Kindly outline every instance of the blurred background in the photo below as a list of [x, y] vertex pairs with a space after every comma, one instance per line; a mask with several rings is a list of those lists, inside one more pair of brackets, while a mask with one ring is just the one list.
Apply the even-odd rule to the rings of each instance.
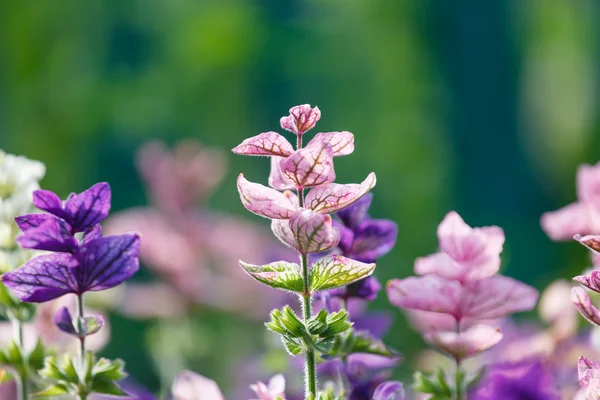
[[[140, 145], [158, 139], [170, 146], [185, 138], [200, 141], [210, 153], [205, 174], [215, 177], [198, 198], [198, 211], [206, 219], [232, 222], [220, 246], [237, 246], [256, 229], [268, 240], [268, 222], [246, 212], [239, 201], [234, 180], [242, 170], [250, 180], [266, 183], [269, 167], [267, 159], [235, 157], [228, 151], [248, 136], [279, 129], [279, 118], [292, 106], [305, 103], [319, 106], [323, 116], [315, 131], [349, 130], [355, 134], [356, 150], [352, 156], [336, 159], [337, 182], [359, 182], [372, 170], [379, 176], [371, 216], [395, 220], [400, 225], [397, 247], [379, 262], [376, 274], [381, 281], [411, 275], [414, 258], [434, 252], [437, 244], [435, 229], [448, 210], [457, 210], [472, 226], [499, 225], [506, 231], [503, 272], [540, 288], [556, 278], [570, 278], [588, 265], [587, 252], [574, 243], [553, 244], [539, 228], [539, 215], [575, 200], [575, 170], [580, 163], [596, 163], [600, 158], [599, 89], [600, 3], [590, 0], [567, 2], [561, 0], [488, 2], [474, 1], [297, 0], [279, 1], [218, 0], [129, 0], [88, 2], [60, 0], [49, 2], [0, 1], [0, 149], [44, 162], [48, 170], [42, 186], [65, 196], [72, 191], [80, 192], [100, 180], [112, 184], [114, 212], [153, 204], [152, 185], [138, 173]], [[202, 299], [178, 315], [168, 310], [163, 315], [121, 310], [122, 304], [111, 308], [112, 338], [101, 354], [125, 359], [132, 377], [154, 391], [167, 384], [178, 367], [191, 368], [218, 381], [227, 393], [233, 393], [244, 365], [260, 379], [287, 363], [280, 346], [261, 328], [269, 309], [258, 312], [233, 305], [227, 309]], [[397, 376], [405, 380], [423, 343], [398, 310], [392, 308], [382, 292], [371, 308], [390, 311], [397, 320], [385, 340], [406, 355]], [[135, 277], [138, 284], [159, 281], [161, 271], [147, 266]], [[252, 287], [245, 304], [272, 293], [248, 279], [244, 284]], [[214, 244], [206, 243], [212, 263], [236, 269], [235, 258], [220, 261]], [[210, 299], [229, 297], [227, 283]], [[277, 252], [279, 245], [268, 242], [263, 252]], [[270, 348], [267, 359], [257, 355]]]

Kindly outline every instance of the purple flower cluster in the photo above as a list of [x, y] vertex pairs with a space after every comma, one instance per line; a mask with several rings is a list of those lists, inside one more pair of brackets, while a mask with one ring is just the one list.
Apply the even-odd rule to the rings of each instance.
[[21, 247], [49, 251], [53, 253], [37, 256], [19, 268], [3, 275], [2, 280], [23, 302], [45, 302], [70, 293], [81, 295], [88, 291], [98, 291], [115, 287], [132, 276], [139, 268], [138, 256], [140, 243], [140, 237], [135, 233], [104, 237], [99, 223], [107, 216], [110, 209], [111, 192], [108, 183], [98, 183], [82, 193], [72, 194], [63, 202], [55, 193], [44, 190], [34, 191], [34, 205], [47, 213], [24, 215], [16, 218], [16, 223], [24, 233], [17, 239]]

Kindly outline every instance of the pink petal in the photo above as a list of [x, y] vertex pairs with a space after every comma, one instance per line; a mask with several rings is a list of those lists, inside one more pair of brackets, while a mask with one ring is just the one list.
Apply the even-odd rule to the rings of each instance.
[[282, 374], [277, 374], [270, 379], [268, 385], [266, 385], [262, 382], [258, 382], [254, 385], [250, 385], [250, 388], [255, 392], [258, 397], [258, 400], [276, 400], [278, 396], [284, 399], [285, 397], [285, 380]]
[[400, 280], [396, 279], [389, 281], [387, 285], [387, 293], [389, 301], [394, 305], [401, 308], [411, 309], [457, 315], [462, 288], [458, 281], [444, 279], [434, 275], [429, 275], [420, 277], [411, 277]]
[[[454, 330], [456, 326], [456, 319], [452, 316], [448, 314], [415, 310], [407, 310], [407, 316], [410, 321], [412, 326], [417, 330], [421, 332], [446, 331]], [[460, 326], [464, 326], [463, 322]]]
[[600, 365], [584, 356], [580, 356], [577, 363], [579, 380], [581, 385], [585, 387], [589, 385], [590, 381], [593, 376], [588, 372], [592, 370], [600, 371]]
[[577, 189], [578, 199], [582, 202], [592, 204], [600, 204], [600, 163], [597, 164], [592, 166], [592, 165], [583, 164], [578, 168], [577, 175]]
[[267, 156], [275, 156], [286, 157], [292, 154], [294, 150], [292, 146], [284, 137], [277, 133], [270, 131], [244, 140], [243, 142], [232, 150], [234, 153], [244, 155]]
[[190, 371], [181, 371], [176, 377], [173, 383], [171, 391], [172, 391], [173, 400], [197, 400], [201, 399], [220, 400], [225, 400], [217, 384], [212, 380]]
[[600, 293], [600, 270], [596, 270], [591, 272], [591, 273], [587, 275], [577, 276], [572, 279], [576, 281], [593, 291]]
[[569, 282], [562, 280], [557, 280], [550, 284], [543, 292], [539, 301], [538, 312], [542, 320], [552, 326], [554, 333], [562, 338], [570, 337], [575, 334], [577, 330], [578, 320], [577, 312], [570, 301], [570, 295], [572, 286]]
[[504, 241], [504, 234], [502, 229], [496, 226], [479, 228], [472, 228], [464, 222], [462, 218], [455, 212], [450, 212], [446, 216], [438, 228], [438, 236], [441, 250], [446, 253], [454, 260], [458, 263], [460, 268], [462, 269], [461, 274], [466, 280], [481, 279], [494, 275], [498, 270], [500, 266], [500, 255]]
[[331, 147], [318, 143], [317, 144], [300, 149], [287, 158], [282, 160], [280, 164], [284, 176], [293, 182], [296, 188], [302, 188], [315, 186], [333, 182], [335, 179], [335, 173], [333, 165], [333, 159]]
[[432, 343], [447, 353], [451, 355], [456, 359], [461, 360], [478, 354], [490, 348], [499, 342], [503, 336], [501, 332], [498, 328], [494, 328], [488, 325], [475, 325], [464, 331], [459, 333], [452, 331], [441, 331], [429, 333], [425, 335], [426, 340]]
[[278, 190], [286, 190], [295, 188], [293, 181], [283, 174], [281, 167], [281, 162], [285, 158], [273, 156], [270, 162], [271, 166], [270, 173], [268, 180], [268, 185]]
[[315, 253], [327, 250], [337, 245], [340, 238], [340, 234], [338, 229], [332, 226], [332, 218], [328, 215], [319, 214], [307, 209], [300, 209], [292, 215], [289, 221], [289, 226], [291, 231], [295, 238], [295, 248], [302, 254]]
[[273, 219], [271, 223], [271, 229], [275, 236], [284, 244], [292, 248], [296, 249], [297, 245], [295, 236], [290, 227], [290, 220]]
[[587, 292], [582, 288], [578, 287], [574, 287], [571, 291], [571, 301], [577, 308], [584, 318], [585, 318], [591, 323], [595, 325], [600, 325], [600, 311], [593, 305], [591, 300]]
[[366, 179], [361, 184], [348, 184], [344, 185], [332, 183], [315, 187], [307, 195], [305, 201], [306, 206], [316, 212], [324, 214], [334, 213], [351, 205], [365, 195], [369, 190], [375, 186], [376, 182], [376, 177], [374, 173], [370, 173]]
[[540, 222], [543, 230], [551, 239], [556, 241], [563, 240], [570, 240], [576, 234], [588, 234], [592, 233], [591, 221], [589, 209], [585, 204], [577, 202], [568, 205], [556, 211], [544, 213], [541, 218]]
[[591, 235], [583, 236], [576, 234], [578, 235], [574, 235], [574, 239], [576, 240], [589, 249], [596, 253], [600, 253], [600, 236], [598, 235]]
[[291, 115], [280, 118], [280, 123], [282, 128], [298, 135], [300, 135], [313, 128], [320, 118], [321, 117], [321, 113], [318, 107], [311, 108], [309, 104], [305, 104], [293, 107], [289, 111]]
[[240, 174], [237, 182], [241, 200], [244, 206], [251, 212], [264, 217], [272, 219], [287, 219], [291, 217], [296, 208], [285, 194], [259, 184], [250, 182], [244, 178], [243, 174]]
[[417, 258], [415, 262], [414, 271], [418, 275], [434, 274], [449, 279], [460, 279], [462, 276], [464, 271], [460, 267], [448, 254], [442, 252], [438, 253], [435, 253], [428, 256]]
[[499, 318], [517, 312], [532, 310], [536, 305], [538, 297], [538, 291], [534, 288], [512, 278], [500, 275], [496, 275], [489, 278], [474, 281], [466, 283], [463, 288], [464, 292], [461, 301], [460, 313], [462, 317], [467, 317], [479, 319], [490, 319]]
[[345, 131], [340, 132], [336, 132], [320, 133], [316, 134], [314, 138], [309, 142], [308, 146], [314, 143], [319, 142], [324, 143], [328, 145], [332, 148], [332, 152], [333, 156], [343, 156], [351, 154], [354, 150], [354, 137], [352, 133]]

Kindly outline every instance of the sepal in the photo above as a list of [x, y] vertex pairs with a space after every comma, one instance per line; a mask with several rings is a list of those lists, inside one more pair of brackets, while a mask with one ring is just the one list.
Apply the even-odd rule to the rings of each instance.
[[[451, 399], [453, 394], [452, 390], [446, 379], [446, 375], [444, 371], [441, 367], [437, 367], [434, 372], [428, 374], [418, 371], [414, 374], [413, 390], [417, 392], [432, 394], [431, 399]], [[463, 384], [460, 381], [459, 384]]]

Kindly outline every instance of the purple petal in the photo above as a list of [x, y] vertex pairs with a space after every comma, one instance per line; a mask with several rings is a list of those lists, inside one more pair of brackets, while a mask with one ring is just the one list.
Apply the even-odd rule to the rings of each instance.
[[584, 387], [586, 387], [589, 385], [590, 381], [593, 377], [588, 371], [592, 370], [599, 371], [600, 369], [600, 365], [584, 356], [580, 356], [577, 363], [578, 369], [578, 375], [580, 384]]
[[96, 184], [82, 193], [69, 196], [65, 204], [65, 210], [68, 216], [68, 221], [75, 232], [83, 232], [91, 228], [107, 217], [110, 209], [111, 195], [110, 186], [105, 182]]
[[600, 251], [600, 235], [589, 235], [583, 236], [576, 234], [573, 238], [589, 249], [595, 253], [599, 253]]
[[294, 189], [294, 182], [292, 181], [283, 174], [281, 167], [281, 161], [285, 158], [273, 156], [275, 157], [271, 157], [270, 166], [271, 166], [268, 181], [269, 186], [278, 190], [285, 190]]
[[271, 223], [271, 227], [272, 231], [277, 238], [284, 244], [292, 248], [296, 249], [297, 245], [296, 239], [293, 233], [290, 228], [290, 220], [273, 219]]
[[[323, 214], [327, 214], [340, 211], [356, 202], [368, 192], [376, 185], [376, 174], [370, 173], [366, 179], [361, 184], [346, 184], [344, 185], [332, 183], [315, 187], [308, 194], [306, 198], [306, 207]], [[336, 178], [334, 173], [332, 180]]]
[[292, 154], [294, 150], [291, 144], [281, 135], [275, 132], [270, 131], [244, 140], [243, 142], [232, 150], [234, 153], [244, 155], [267, 156], [273, 156], [286, 157]]
[[77, 335], [74, 324], [73, 323], [73, 319], [67, 307], [62, 307], [55, 313], [54, 320], [54, 324], [62, 331], [68, 334], [73, 335]]
[[400, 280], [396, 279], [389, 281], [387, 285], [387, 292], [389, 300], [393, 305], [402, 308], [450, 314], [457, 316], [462, 293], [462, 288], [459, 282], [452, 280], [448, 280], [432, 275], [418, 277], [411, 277]]
[[91, 242], [91, 241], [99, 238], [102, 237], [102, 227], [98, 224], [91, 229], [85, 232], [82, 242], [82, 244], [85, 244]]
[[298, 135], [300, 135], [313, 128], [320, 118], [321, 117], [321, 113], [318, 107], [311, 108], [309, 104], [305, 104], [293, 107], [289, 111], [291, 115], [280, 118], [280, 123], [282, 128]]
[[351, 154], [354, 150], [354, 137], [352, 133], [345, 131], [335, 132], [319, 133], [315, 135], [313, 139], [309, 142], [308, 146], [315, 143], [319, 142], [324, 143], [331, 147], [333, 156], [343, 156]]
[[77, 282], [71, 272], [79, 266], [78, 261], [70, 254], [60, 253], [37, 256], [18, 269], [7, 273], [2, 276], [2, 280], [5, 285], [11, 289], [13, 293], [23, 301], [28, 302], [45, 302], [59, 297], [68, 293], [77, 293]]
[[463, 288], [463, 293], [461, 301], [460, 314], [463, 317], [469, 317], [477, 319], [490, 319], [499, 318], [517, 312], [532, 310], [536, 305], [539, 294], [536, 289], [517, 280], [501, 275], [496, 275], [489, 278], [474, 281], [466, 283]]
[[295, 212], [297, 208], [293, 203], [290, 198], [283, 193], [259, 184], [250, 182], [244, 178], [243, 174], [240, 174], [237, 181], [237, 185], [241, 200], [245, 208], [257, 215], [272, 219], [288, 219]]
[[39, 214], [28, 214], [16, 217], [15, 221], [20, 229], [24, 232], [30, 229], [39, 227], [42, 224], [50, 220], [54, 220], [56, 218], [52, 215], [37, 213]]
[[591, 323], [595, 325], [600, 325], [600, 311], [593, 305], [589, 295], [583, 288], [578, 287], [574, 287], [571, 291], [571, 300], [577, 308], [583, 317], [584, 317]]
[[27, 229], [24, 233], [17, 237], [17, 242], [24, 248], [61, 252], [72, 252], [77, 245], [76, 239], [69, 233], [67, 224], [64, 221], [49, 215], [47, 220], [38, 226], [34, 228]]
[[356, 317], [356, 316], [351, 317], [354, 323], [354, 329], [358, 331], [365, 331], [377, 338], [381, 338], [388, 332], [392, 325], [393, 321], [392, 316], [385, 312], [369, 312], [368, 314]]
[[63, 208], [63, 205], [61, 200], [55, 193], [48, 190], [37, 190], [33, 192], [33, 202], [34, 206], [40, 209], [48, 212], [58, 217], [63, 219], [67, 218], [67, 214]]
[[396, 222], [388, 220], [368, 220], [361, 223], [354, 231], [354, 241], [350, 252], [349, 257], [365, 262], [373, 262], [388, 253], [395, 245], [398, 231]]
[[138, 258], [140, 243], [140, 237], [136, 234], [131, 233], [120, 235], [100, 238], [81, 246], [79, 257], [81, 266], [74, 271], [77, 278], [80, 292], [89, 291], [96, 291], [108, 289], [118, 285], [132, 276], [139, 268], [139, 262]]
[[375, 391], [373, 395], [372, 400], [403, 400], [405, 395], [404, 394], [403, 384], [398, 381], [386, 381], [378, 386]]
[[352, 228], [356, 226], [364, 220], [369, 217], [368, 212], [372, 202], [373, 198], [373, 194], [370, 192], [364, 195], [353, 204], [337, 212], [337, 214], [346, 226]]
[[495, 345], [501, 340], [503, 336], [499, 329], [486, 325], [475, 325], [460, 333], [452, 331], [438, 331], [429, 333], [425, 335], [426, 340], [432, 343], [439, 348], [452, 356], [456, 359], [461, 360], [478, 354], [490, 348]]
[[301, 254], [316, 253], [330, 249], [338, 244], [340, 236], [339, 231], [333, 227], [330, 215], [322, 215], [306, 209], [298, 209], [291, 217], [289, 223], [289, 227], [295, 239], [295, 247]]
[[335, 174], [333, 164], [333, 158], [331, 148], [322, 144], [318, 144], [295, 151], [290, 157], [281, 160], [280, 164], [283, 175], [293, 182], [296, 188], [303, 188], [321, 185], [335, 181]]
[[[375, 276], [371, 276], [349, 285], [345, 289], [345, 296], [350, 297], [359, 298], [368, 301], [374, 301], [378, 293], [381, 289], [381, 285]], [[357, 261], [365, 262], [361, 260], [357, 260]]]
[[338, 246], [344, 254], [350, 254], [351, 250], [354, 239], [354, 232], [349, 228], [340, 222], [334, 219], [333, 225], [340, 233], [340, 240]]

